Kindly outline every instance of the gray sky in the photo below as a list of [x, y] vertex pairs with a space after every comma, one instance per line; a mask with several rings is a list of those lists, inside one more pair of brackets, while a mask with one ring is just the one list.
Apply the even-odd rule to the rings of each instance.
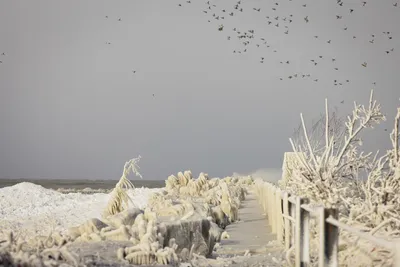
[[[361, 1], [345, 1], [342, 7], [331, 1], [279, 1], [277, 7], [273, 1], [242, 0], [243, 13], [234, 9], [235, 2], [230, 0], [214, 0], [209, 2], [215, 6], [205, 14], [208, 6], [204, 1], [138, 1], [41, 1], [0, 0], [0, 55], [0, 91], [0, 178], [32, 178], [119, 179], [125, 161], [142, 154], [141, 171], [145, 179], [164, 179], [170, 174], [189, 169], [197, 176], [201, 170], [213, 176], [226, 176], [234, 172], [247, 173], [260, 168], [281, 168], [283, 153], [290, 150], [288, 139], [300, 122], [299, 113], [303, 112], [308, 123], [324, 111], [324, 97], [344, 115], [351, 111], [351, 100], [366, 103], [371, 89], [375, 88], [376, 97], [388, 115], [388, 121], [372, 133], [368, 149], [386, 149], [389, 143], [388, 133], [383, 128], [392, 128], [395, 110], [399, 105], [400, 85], [400, 5], [393, 7], [396, 0], [370, 1], [363, 7]], [[234, 27], [241, 32], [254, 29], [254, 39], [238, 39]], [[334, 87], [334, 78], [344, 85]], [[299, 78], [302, 74], [311, 74], [311, 78]], [[226, 19], [215, 20], [213, 13]], [[310, 59], [315, 59], [319, 64], [315, 67]], [[223, 31], [217, 31], [220, 24], [224, 25]], [[246, 48], [248, 52], [233, 53]], [[298, 78], [286, 78], [297, 73]], [[251, 41], [246, 47], [241, 42]], [[260, 38], [266, 38], [266, 46]], [[261, 8], [260, 13], [252, 8]], [[388, 55], [384, 52], [393, 48]], [[367, 67], [360, 66], [367, 61]], [[233, 10], [234, 16], [227, 15]]]

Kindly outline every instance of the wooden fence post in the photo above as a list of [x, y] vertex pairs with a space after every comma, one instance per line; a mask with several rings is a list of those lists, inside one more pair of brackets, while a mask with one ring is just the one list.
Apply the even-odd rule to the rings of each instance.
[[269, 202], [268, 194], [267, 185], [265, 184], [263, 184], [261, 189], [262, 191], [263, 199], [262, 204], [264, 212], [268, 215], [268, 200]]
[[[302, 249], [301, 262], [301, 266], [306, 266], [310, 264], [310, 217], [311, 215], [308, 210], [303, 209], [299, 209], [301, 210], [300, 215], [301, 225], [300, 229], [301, 237], [301, 242], [300, 246]], [[309, 204], [309, 199], [304, 198], [306, 199], [303, 199], [303, 204]]]
[[276, 193], [275, 197], [276, 203], [275, 202], [276, 213], [277, 219], [276, 217], [277, 229], [277, 239], [281, 244], [283, 241], [283, 225], [282, 206], [282, 202], [281, 191], [280, 189], [276, 189]]
[[271, 197], [271, 213], [272, 231], [275, 235], [277, 232], [277, 227], [276, 204], [276, 196], [275, 198], [276, 190], [271, 186], [273, 185], [270, 185], [271, 191], [270, 189]]
[[[291, 232], [290, 247], [294, 245], [295, 245], [295, 226], [296, 228], [295, 223], [296, 222], [292, 222], [291, 225]], [[289, 207], [290, 217], [294, 218], [295, 220], [298, 218], [295, 218], [295, 205], [291, 202], [289, 200]]]
[[302, 208], [301, 205], [310, 203], [308, 199], [299, 197], [296, 197], [296, 211], [295, 226], [296, 224], [295, 231], [295, 267], [306, 267], [309, 262], [309, 213]]
[[[284, 219], [284, 230], [285, 248], [286, 250], [290, 249], [291, 242], [290, 225], [290, 220], [286, 217]], [[288, 200], [289, 196], [288, 192], [285, 191], [284, 193], [283, 200], [283, 212], [285, 216], [290, 216], [289, 215], [289, 202]]]
[[319, 266], [320, 267], [338, 267], [338, 248], [339, 232], [339, 228], [326, 222], [326, 220], [330, 215], [334, 219], [338, 220], [338, 210], [334, 208], [329, 209], [322, 207], [320, 207], [319, 217], [320, 221], [319, 223], [320, 231], [319, 230], [320, 238]]

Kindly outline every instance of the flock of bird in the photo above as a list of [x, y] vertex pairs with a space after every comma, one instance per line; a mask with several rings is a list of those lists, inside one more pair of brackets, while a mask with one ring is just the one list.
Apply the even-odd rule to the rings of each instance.
[[[253, 29], [242, 30], [238, 27], [233, 27], [228, 29], [225, 22], [230, 18], [238, 15], [246, 11], [254, 12], [258, 15], [262, 15], [265, 20], [265, 27], [272, 27], [276, 29], [281, 29], [282, 33], [286, 35], [290, 34], [291, 30], [291, 26], [294, 22], [299, 23], [312, 23], [310, 16], [298, 17], [290, 13], [286, 16], [278, 15], [277, 11], [282, 5], [278, 2], [273, 3], [271, 9], [267, 13], [259, 7], [253, 7], [251, 8], [243, 6], [243, 0], [234, 2], [230, 9], [224, 8], [220, 8], [211, 0], [207, 0], [201, 11], [206, 15], [209, 23], [213, 21], [218, 21], [217, 30], [224, 33], [228, 32], [226, 39], [229, 41], [236, 37], [241, 47], [232, 51], [236, 55], [248, 53], [253, 49], [266, 48], [279, 55], [284, 55], [284, 53], [278, 53], [278, 48], [269, 43], [266, 37], [260, 34]], [[331, 62], [333, 71], [338, 71], [339, 67], [336, 64], [336, 58], [329, 57], [322, 55], [315, 55], [315, 58], [308, 59], [311, 66], [317, 67], [324, 61]], [[309, 73], [291, 73], [284, 77], [279, 77], [279, 80], [302, 78], [303, 79], [310, 79], [317, 83], [320, 79]], [[340, 21], [344, 19], [343, 14], [347, 13], [349, 15], [354, 14], [356, 6], [352, 5], [350, 9], [344, 4], [343, 0], [336, 0], [337, 5], [342, 8], [342, 14], [336, 14], [335, 18]], [[340, 86], [350, 82], [350, 79], [339, 80], [334, 78], [333, 85]], [[379, 37], [386, 37], [389, 41], [393, 39], [393, 34], [389, 31], [383, 31]], [[193, 5], [192, 1], [188, 0], [178, 4], [179, 9], [189, 5]], [[372, 46], [379, 35], [371, 34], [368, 42]], [[263, 64], [266, 60], [270, 61], [267, 55], [259, 56], [259, 63]], [[289, 65], [292, 61], [283, 59], [275, 64]], [[388, 55], [396, 51], [394, 46], [383, 52]], [[369, 4], [365, 1], [361, 1], [358, 7], [362, 8]], [[3, 63], [6, 53], [2, 52], [0, 59], [0, 64]], [[367, 68], [369, 63], [365, 62], [360, 62], [360, 67]], [[330, 39], [322, 41], [331, 46], [333, 40]], [[393, 8], [400, 8], [397, 2], [392, 4]], [[309, 4], [301, 4], [300, 8], [307, 8]], [[138, 71], [132, 68], [132, 74], [135, 75]], [[314, 35], [314, 39], [321, 39], [319, 35]], [[346, 26], [341, 29], [348, 32], [348, 27]], [[121, 23], [122, 18], [113, 18]], [[105, 41], [106, 45], [111, 45], [111, 42]], [[352, 34], [352, 40], [358, 37]], [[104, 19], [110, 19], [108, 15]], [[287, 0], [290, 2], [294, 0]]]
[[[309, 16], [297, 17], [293, 14], [289, 14], [285, 16], [278, 15], [278, 10], [281, 6], [280, 2], [273, 3], [271, 9], [266, 11], [259, 7], [249, 7], [250, 2], [246, 4], [246, 8], [243, 4], [244, 0], [240, 0], [234, 3], [230, 9], [218, 7], [212, 0], [207, 0], [201, 11], [207, 16], [206, 20], [210, 23], [217, 21], [217, 30], [221, 32], [227, 32], [226, 40], [231, 41], [235, 36], [239, 41], [241, 48], [231, 51], [235, 54], [241, 54], [248, 53], [252, 49], [256, 49], [261, 47], [265, 47], [278, 54], [278, 48], [272, 46], [268, 41], [266, 37], [260, 34], [256, 34], [254, 29], [241, 30], [237, 27], [227, 28], [229, 18], [239, 15], [244, 12], [254, 12], [258, 15], [262, 15], [265, 20], [266, 27], [272, 27], [276, 29], [282, 29], [283, 34], [287, 35], [291, 33], [290, 27], [295, 21], [297, 24], [302, 22], [306, 24], [313, 22]], [[336, 0], [336, 4], [341, 7], [342, 13], [335, 15], [336, 20], [340, 21], [344, 20], [344, 13], [350, 15], [354, 13], [356, 8], [353, 3], [350, 8], [341, 0]], [[322, 55], [316, 55], [316, 57], [309, 59], [312, 66], [317, 66], [323, 61], [327, 60], [331, 62], [332, 66], [332, 71], [339, 71], [339, 67], [336, 64], [336, 58], [329, 58]], [[300, 78], [311, 79], [315, 82], [319, 82], [319, 78], [315, 77], [309, 73], [293, 73], [283, 77], [279, 77], [279, 80]], [[333, 86], [341, 86], [350, 82], [350, 79], [339, 80], [333, 79]], [[384, 31], [382, 34], [389, 40], [393, 39], [391, 31]], [[178, 8], [182, 8], [193, 3], [189, 0], [178, 4]], [[268, 59], [267, 55], [259, 56], [259, 63], [262, 64]], [[375, 39], [379, 36], [372, 34], [369, 40], [369, 44], [374, 44]], [[392, 47], [384, 51], [385, 54], [390, 54], [394, 52], [396, 48]], [[360, 62], [360, 68], [368, 68], [368, 62]], [[365, 1], [361, 1], [358, 7], [362, 8], [369, 4]], [[286, 59], [279, 61], [279, 64], [291, 64], [289, 60]], [[329, 39], [324, 41], [327, 45], [331, 45], [333, 40]], [[400, 8], [397, 2], [392, 4], [393, 8]], [[309, 4], [301, 4], [300, 8], [307, 8]], [[346, 26], [341, 29], [348, 32], [348, 27]], [[315, 35], [314, 38], [320, 40], [320, 36]], [[352, 39], [358, 38], [353, 34]], [[294, 0], [287, 0], [290, 2]]]
[[[134, 70], [133, 68], [132, 73], [135, 74], [136, 74], [137, 70]], [[122, 22], [122, 18], [118, 18], [117, 21]], [[107, 41], [106, 42], [107, 45], [111, 45], [111, 42]], [[106, 14], [105, 19], [109, 19], [109, 16], [107, 15]], [[153, 95], [154, 97], [154, 94]]]
[[[132, 73], [134, 76], [137, 72], [137, 70], [133, 69], [132, 68]], [[112, 43], [108, 41], [106, 41], [105, 44], [107, 45], [111, 45]], [[118, 18], [117, 21], [122, 22], [122, 18]], [[106, 14], [105, 19], [109, 19], [109, 16], [107, 15]], [[155, 95], [153, 92], [152, 96], [155, 97]]]

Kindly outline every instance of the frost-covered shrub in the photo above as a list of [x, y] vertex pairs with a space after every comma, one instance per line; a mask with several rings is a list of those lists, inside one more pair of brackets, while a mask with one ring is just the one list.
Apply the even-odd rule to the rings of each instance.
[[[393, 147], [380, 157], [377, 153], [363, 153], [362, 148], [362, 140], [360, 136], [365, 129], [372, 128], [385, 119], [380, 106], [373, 98], [373, 91], [367, 106], [354, 104], [354, 109], [343, 125], [338, 122], [342, 121], [333, 116], [333, 124], [329, 115], [327, 103], [326, 108], [325, 121], [319, 121], [318, 128], [313, 128], [310, 135], [301, 114], [302, 134], [290, 140], [296, 160], [291, 159], [292, 163], [296, 161], [286, 172], [283, 181], [280, 182], [280, 186], [294, 194], [309, 198], [312, 202], [321, 203], [327, 206], [336, 206], [339, 210], [340, 220], [373, 235], [380, 235], [389, 238], [398, 238], [400, 234], [400, 176], [399, 131], [400, 109], [398, 107], [393, 130], [390, 135]], [[385, 249], [380, 248], [345, 231], [340, 231], [340, 261], [346, 266], [391, 266], [393, 254]], [[360, 261], [360, 254], [364, 255], [364, 261]], [[315, 238], [317, 238], [316, 230], [312, 229]]]
[[338, 130], [331, 126], [329, 117], [327, 101], [326, 100], [325, 128], [323, 131], [323, 141], [313, 141], [308, 133], [302, 114], [301, 118], [303, 133], [303, 138], [294, 140], [290, 137], [290, 142], [295, 153], [298, 163], [298, 168], [292, 170], [292, 174], [287, 182], [287, 189], [299, 195], [306, 196], [317, 202], [321, 202], [326, 205], [336, 205], [345, 204], [349, 201], [346, 197], [361, 197], [359, 187], [359, 183], [362, 173], [369, 170], [373, 160], [372, 153], [368, 153], [360, 152], [362, 144], [360, 133], [367, 128], [371, 128], [385, 119], [385, 117], [381, 112], [380, 105], [374, 100], [372, 91], [368, 107], [354, 103], [354, 110], [345, 123], [345, 131]]
[[105, 212], [104, 213], [105, 218], [110, 215], [113, 215], [122, 211], [128, 207], [129, 202], [132, 202], [125, 190], [135, 188], [128, 178], [129, 173], [132, 172], [137, 176], [142, 177], [139, 172], [140, 166], [139, 168], [138, 163], [141, 158], [140, 154], [137, 158], [132, 159], [125, 163], [122, 176], [119, 181], [116, 185], [111, 194], [111, 199], [110, 199]]

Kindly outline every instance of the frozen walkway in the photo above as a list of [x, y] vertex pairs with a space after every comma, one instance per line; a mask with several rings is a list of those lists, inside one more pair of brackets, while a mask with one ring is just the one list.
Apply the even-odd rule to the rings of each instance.
[[257, 200], [254, 192], [250, 192], [242, 203], [242, 205], [239, 211], [239, 222], [228, 225], [225, 230], [229, 233], [230, 239], [221, 240], [221, 247], [216, 252], [216, 254], [221, 256], [226, 255], [243, 255], [248, 249], [251, 254], [264, 253], [275, 249], [282, 249], [280, 246], [271, 248], [267, 246], [270, 241], [276, 240], [276, 235], [271, 233], [271, 228], [266, 217], [263, 213], [262, 209]]

